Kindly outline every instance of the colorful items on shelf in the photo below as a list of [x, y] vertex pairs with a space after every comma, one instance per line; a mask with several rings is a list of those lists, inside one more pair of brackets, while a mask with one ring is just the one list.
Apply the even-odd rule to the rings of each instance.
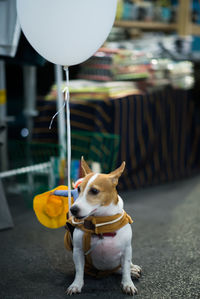
[[[164, 54], [154, 46], [157, 49], [141, 48], [131, 50], [129, 44], [121, 43], [125, 48], [127, 45], [127, 49], [105, 48], [100, 49], [94, 56], [81, 66], [81, 69], [79, 74], [79, 78], [101, 81], [135, 81], [135, 85], [139, 90], [139, 87], [143, 89], [149, 86], [156, 86], [171, 85], [176, 88], [189, 89], [194, 85], [193, 70], [193, 63], [188, 61], [174, 61], [169, 58], [165, 58], [165, 52]], [[117, 43], [108, 43], [107, 45], [111, 47]]]
[[149, 78], [150, 74], [150, 62], [144, 53], [140, 51], [136, 51], [125, 49], [117, 49], [101, 48], [94, 56], [85, 63], [81, 65], [79, 76], [78, 74], [79, 79], [93, 80], [100, 81], [113, 81], [132, 80], [145, 79]]
[[[80, 65], [80, 70], [78, 76], [79, 80], [74, 80], [70, 81], [70, 87], [71, 101], [94, 100], [106, 100], [110, 98], [117, 98], [127, 96], [133, 94], [141, 94], [144, 89], [154, 86], [159, 87], [167, 85], [171, 85], [176, 88], [188, 89], [192, 88], [194, 83], [193, 72], [193, 63], [188, 61], [174, 61], [171, 57], [170, 53], [176, 53], [175, 44], [175, 37], [171, 36], [166, 36], [147, 34], [144, 37], [137, 40], [131, 41], [107, 42], [106, 47], [102, 48], [86, 62]], [[57, 95], [56, 85], [53, 85], [49, 93], [46, 97], [47, 100], [54, 100]]]
[[117, 15], [116, 14], [117, 20], [145, 21], [147, 22], [150, 21], [171, 22], [174, 18], [176, 14], [176, 5], [173, 5], [170, 0], [157, 0], [156, 3], [153, 1], [135, 1], [123, 0], [119, 0], [118, 2]]
[[160, 86], [164, 85], [169, 84], [175, 88], [183, 89], [187, 90], [192, 88], [194, 84], [193, 65], [193, 63], [189, 61], [185, 61], [175, 62], [169, 59], [165, 59], [159, 58], [161, 59], [152, 59], [152, 68], [154, 72], [152, 79], [152, 85], [156, 86]]

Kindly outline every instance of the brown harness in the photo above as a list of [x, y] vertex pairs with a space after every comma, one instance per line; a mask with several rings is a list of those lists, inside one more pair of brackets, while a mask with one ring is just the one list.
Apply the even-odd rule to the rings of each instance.
[[85, 256], [85, 271], [86, 273], [96, 277], [100, 277], [105, 276], [117, 271], [121, 265], [120, 265], [114, 269], [110, 270], [102, 271], [95, 268], [92, 263], [91, 253], [94, 248], [91, 248], [91, 236], [94, 235], [98, 236], [101, 239], [105, 237], [115, 237], [118, 230], [127, 224], [132, 224], [133, 222], [130, 216], [123, 210], [122, 214], [117, 214], [113, 216], [90, 216], [83, 220], [81, 220], [71, 217], [67, 220], [66, 227], [67, 230], [64, 239], [65, 246], [68, 250], [73, 251], [73, 245], [72, 241], [73, 235], [73, 231], [76, 227], [84, 231], [83, 240], [83, 248]]

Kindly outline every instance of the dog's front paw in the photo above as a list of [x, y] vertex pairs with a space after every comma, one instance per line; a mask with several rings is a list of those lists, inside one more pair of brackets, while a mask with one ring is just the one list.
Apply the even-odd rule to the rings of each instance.
[[140, 266], [134, 265], [131, 263], [131, 276], [138, 279], [140, 278], [142, 270]]
[[73, 283], [68, 287], [68, 288], [66, 292], [66, 294], [72, 296], [70, 295], [77, 294], [81, 293], [82, 286], [78, 286], [77, 284]]
[[132, 296], [138, 292], [136, 287], [134, 285], [132, 281], [128, 282], [130, 283], [122, 283], [122, 291], [127, 294]]

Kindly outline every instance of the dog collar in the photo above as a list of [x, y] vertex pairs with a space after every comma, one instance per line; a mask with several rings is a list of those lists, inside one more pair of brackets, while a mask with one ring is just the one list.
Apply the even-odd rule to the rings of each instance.
[[115, 232], [110, 232], [106, 233], [98, 234], [98, 237], [101, 239], [105, 237], [112, 237], [112, 238], [116, 236], [117, 233]]

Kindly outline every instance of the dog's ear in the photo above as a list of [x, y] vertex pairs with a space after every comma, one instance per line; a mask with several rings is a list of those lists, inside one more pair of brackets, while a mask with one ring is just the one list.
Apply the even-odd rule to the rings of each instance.
[[119, 168], [118, 168], [112, 172], [108, 174], [108, 175], [112, 181], [113, 185], [116, 186], [117, 186], [119, 177], [120, 177], [124, 170], [125, 166], [125, 161], [124, 161]]
[[81, 167], [83, 175], [85, 176], [91, 173], [92, 173], [92, 171], [84, 159], [83, 155], [81, 158]]

